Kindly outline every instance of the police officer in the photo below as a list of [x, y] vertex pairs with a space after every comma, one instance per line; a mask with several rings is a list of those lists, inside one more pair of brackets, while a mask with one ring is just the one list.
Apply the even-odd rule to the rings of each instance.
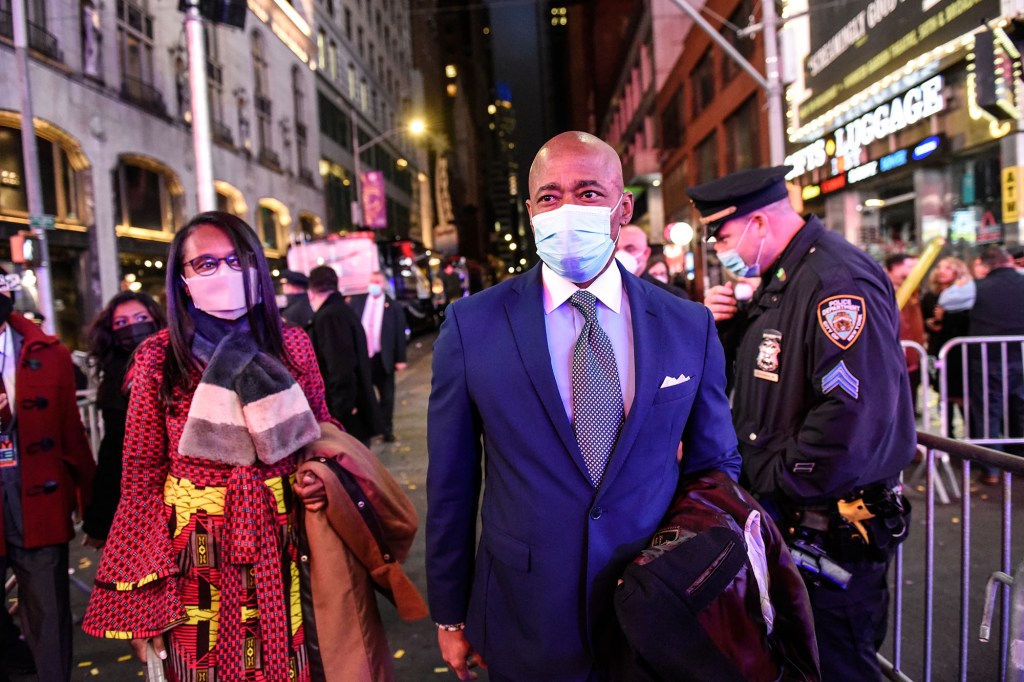
[[813, 607], [823, 680], [881, 679], [876, 653], [887, 631], [888, 594], [886, 576], [892, 549], [907, 535], [906, 506], [898, 487], [899, 474], [912, 458], [917, 444], [906, 365], [899, 341], [899, 316], [891, 283], [879, 265], [813, 216], [805, 220], [790, 206], [785, 179], [789, 166], [740, 172], [688, 190], [722, 265], [740, 277], [760, 277], [760, 284], [750, 301], [737, 302], [731, 283], [710, 288], [704, 298], [718, 325], [723, 344], [736, 350], [733, 417], [743, 459], [744, 482], [775, 514], [804, 576]]

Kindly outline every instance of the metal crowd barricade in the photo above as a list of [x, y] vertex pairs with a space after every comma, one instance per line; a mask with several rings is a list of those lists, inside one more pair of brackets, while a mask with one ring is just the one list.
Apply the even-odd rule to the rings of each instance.
[[[970, 669], [992, 664], [982, 652], [969, 646], [974, 632], [983, 643], [996, 633], [998, 644], [998, 679], [1024, 679], [1024, 561], [1013, 574], [1012, 517], [1012, 474], [1024, 475], [1024, 459], [992, 449], [1008, 446], [1024, 447], [1024, 336], [1010, 337], [968, 337], [951, 340], [940, 351], [937, 361], [941, 436], [927, 432], [931, 420], [926, 415], [917, 442], [927, 449], [923, 467], [926, 474], [923, 577], [921, 633], [907, 634], [905, 612], [908, 601], [903, 546], [898, 549], [895, 559], [891, 662], [880, 653], [879, 658], [887, 677], [896, 680], [911, 680], [904, 671], [903, 646], [921, 634], [921, 680], [932, 681], [937, 656], [956, 655], [957, 680], [996, 678]], [[960, 516], [948, 520], [960, 524], [961, 545], [958, 566], [960, 589], [955, 652], [951, 644], [936, 650], [933, 641], [948, 619], [936, 619], [935, 594], [948, 594], [946, 584], [936, 579], [936, 564], [945, 572], [956, 571], [957, 561], [948, 551], [940, 558], [936, 552], [936, 496], [946, 503], [940, 464], [957, 490], [949, 459], [950, 454], [962, 460]], [[972, 513], [992, 513], [972, 496], [971, 473], [973, 464], [1001, 469], [1000, 550], [992, 553], [992, 560], [982, 566], [978, 557], [972, 557]], [[961, 440], [947, 437], [953, 435], [955, 396], [950, 396], [951, 358], [960, 360], [963, 430]], [[972, 577], [972, 560], [974, 573], [983, 572], [988, 584], [979, 585]], [[947, 550], [948, 543], [939, 543], [940, 549]]]
[[[1024, 446], [1024, 396], [1014, 396], [1011, 386], [1024, 386], [1024, 336], [958, 337], [946, 343], [940, 351], [938, 360], [940, 383], [942, 435], [952, 436], [949, 391], [949, 361], [956, 353], [961, 363], [964, 434], [964, 440], [980, 445], [999, 446], [1013, 445]], [[998, 424], [993, 423], [993, 417], [998, 418]]]
[[[1011, 579], [1012, 475], [1024, 475], [1024, 459], [978, 445], [918, 431], [918, 443], [927, 448], [926, 460], [929, 473], [925, 499], [924, 583], [921, 595], [923, 613], [921, 659], [921, 679], [930, 682], [935, 671], [934, 635], [937, 624], [935, 618], [935, 594], [947, 594], [946, 586], [937, 582], [935, 572], [937, 560], [935, 531], [936, 511], [935, 505], [937, 452], [946, 452], [962, 459], [962, 485], [964, 492], [961, 502], [960, 517], [962, 545], [959, 558], [960, 590], [957, 664], [957, 680], [982, 679], [969, 674], [969, 641], [972, 631], [978, 633], [981, 640], [986, 642], [992, 631], [991, 623], [997, 590], [1002, 590], [1000, 617], [997, 630], [999, 637], [999, 680], [1024, 679], [1024, 657], [1020, 656], [1022, 643], [1011, 638], [1011, 633], [1020, 633], [1024, 628], [1024, 609], [1016, 608], [1024, 599], [1024, 576], [1020, 571]], [[985, 593], [984, 610], [980, 623], [971, 621], [971, 530], [972, 501], [970, 474], [972, 462], [1002, 469], [1001, 546], [997, 566], [988, 571], [991, 576], [986, 587], [973, 593], [977, 599]], [[891, 629], [892, 661], [879, 652], [879, 660], [888, 679], [907, 681], [914, 679], [905, 674], [902, 650], [908, 636], [904, 625], [907, 587], [904, 583], [904, 546], [895, 553], [894, 612]], [[943, 555], [940, 566], [950, 567], [949, 557]], [[1010, 610], [1011, 585], [1015, 609]]]
[[96, 405], [96, 389], [88, 389], [75, 392], [80, 415], [88, 435], [94, 459], [98, 456], [99, 447], [104, 433], [102, 417]]
[[[917, 342], [903, 340], [901, 344], [905, 351], [910, 351], [916, 353], [918, 357], [921, 376], [921, 429], [929, 432], [933, 426], [933, 418], [931, 404], [931, 370], [933, 366], [938, 366], [928, 354], [926, 349]], [[947, 453], [938, 453], [939, 468], [934, 471], [936, 491], [942, 504], [949, 504], [950, 497], [947, 487], [951, 491], [954, 498], [960, 498], [960, 492], [956, 477]], [[926, 460], [922, 457], [921, 461], [912, 473], [906, 484], [910, 486], [917, 485], [928, 470]], [[940, 393], [940, 403], [946, 399]], [[946, 481], [942, 480], [945, 473]], [[947, 430], [941, 433], [948, 434]]]

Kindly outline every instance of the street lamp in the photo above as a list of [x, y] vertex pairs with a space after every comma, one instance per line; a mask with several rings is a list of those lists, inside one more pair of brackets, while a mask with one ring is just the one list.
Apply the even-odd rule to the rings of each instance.
[[361, 146], [358, 140], [358, 121], [355, 106], [350, 109], [351, 125], [351, 141], [353, 152], [353, 162], [355, 197], [353, 215], [353, 224], [362, 225], [363, 219], [361, 165], [361, 154], [379, 142], [403, 133], [407, 133], [413, 136], [418, 136], [426, 132], [426, 123], [420, 119], [413, 119], [408, 124], [385, 131], [373, 137]]

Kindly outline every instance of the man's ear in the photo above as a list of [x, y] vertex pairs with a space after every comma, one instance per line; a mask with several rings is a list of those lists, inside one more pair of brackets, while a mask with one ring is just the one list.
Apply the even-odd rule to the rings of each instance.
[[768, 230], [769, 224], [768, 217], [764, 212], [756, 211], [751, 218], [755, 223], [755, 232], [758, 237], [764, 237]]
[[634, 198], [631, 192], [624, 190], [621, 208], [621, 220], [620, 227], [630, 223], [633, 216], [634, 202]]

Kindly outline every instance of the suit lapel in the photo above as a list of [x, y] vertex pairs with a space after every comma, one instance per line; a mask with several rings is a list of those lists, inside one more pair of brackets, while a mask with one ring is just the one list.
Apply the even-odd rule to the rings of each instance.
[[540, 274], [542, 268], [538, 265], [517, 279], [513, 287], [516, 294], [508, 299], [505, 305], [508, 318], [519, 353], [527, 373], [554, 427], [581, 474], [589, 480], [589, 476], [570, 422], [564, 408], [552, 370], [546, 334], [543, 306], [543, 286]]
[[602, 480], [602, 487], [611, 483], [624, 464], [627, 455], [633, 447], [641, 427], [647, 418], [657, 387], [657, 373], [654, 369], [654, 360], [659, 354], [660, 342], [657, 336], [657, 312], [649, 306], [647, 294], [639, 284], [623, 274], [623, 282], [628, 298], [632, 322], [635, 383], [633, 403], [617, 440]]

